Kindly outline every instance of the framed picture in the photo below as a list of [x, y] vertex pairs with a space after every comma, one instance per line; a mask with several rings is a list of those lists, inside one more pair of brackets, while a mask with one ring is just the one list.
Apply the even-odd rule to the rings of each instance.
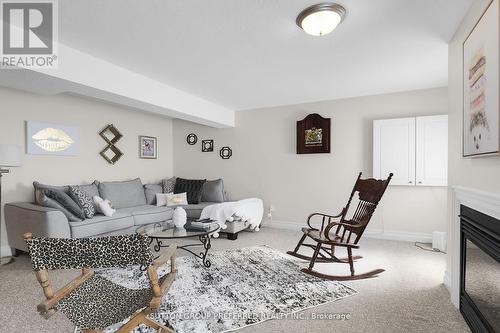
[[27, 121], [26, 124], [26, 150], [27, 154], [45, 155], [76, 156], [78, 152], [79, 135], [78, 130], [76, 127], [41, 122]]
[[302, 120], [297, 122], [297, 154], [307, 154], [326, 153], [330, 153], [330, 138], [331, 118], [324, 118], [318, 114], [310, 114]]
[[490, 155], [499, 153], [500, 136], [499, 131], [499, 69], [499, 8], [498, 1], [493, 1], [489, 6], [464, 42], [463, 49], [463, 156], [468, 157]]
[[156, 159], [157, 157], [157, 139], [156, 137], [144, 136], [139, 136], [139, 157], [145, 159]]

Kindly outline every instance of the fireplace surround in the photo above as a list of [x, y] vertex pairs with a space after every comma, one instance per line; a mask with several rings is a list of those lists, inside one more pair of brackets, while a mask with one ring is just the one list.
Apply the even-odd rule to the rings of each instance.
[[473, 332], [500, 332], [500, 220], [464, 205], [460, 205], [460, 310], [465, 319]]

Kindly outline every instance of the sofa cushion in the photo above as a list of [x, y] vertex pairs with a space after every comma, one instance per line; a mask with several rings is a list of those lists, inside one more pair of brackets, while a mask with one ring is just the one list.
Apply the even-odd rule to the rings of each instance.
[[187, 199], [189, 204], [198, 204], [201, 200], [203, 186], [206, 181], [205, 179], [201, 180], [189, 179], [177, 178], [175, 184], [174, 192], [175, 194], [187, 192]]
[[42, 191], [47, 197], [53, 199], [67, 210], [80, 219], [85, 219], [85, 215], [83, 210], [64, 190], [58, 189], [47, 189]]
[[173, 193], [175, 188], [176, 181], [176, 177], [170, 177], [172, 178], [163, 179], [162, 181], [163, 193]]
[[172, 219], [173, 209], [169, 207], [160, 207], [148, 205], [141, 205], [141, 206], [122, 208], [123, 209], [118, 209], [117, 213], [128, 214], [133, 216], [135, 226], [154, 223], [166, 221]]
[[76, 186], [81, 190], [85, 192], [92, 198], [95, 196], [99, 196], [99, 192], [98, 187], [99, 183], [98, 181], [94, 181], [92, 184], [82, 185], [74, 185]]
[[92, 198], [86, 191], [82, 190], [80, 186], [69, 186], [69, 195], [79, 206], [84, 212], [85, 218], [92, 218], [95, 214], [95, 207], [94, 202]]
[[101, 197], [110, 201], [114, 208], [118, 209], [120, 208], [133, 207], [147, 204], [143, 186], [140, 179], [137, 178], [129, 181], [103, 182], [99, 183], [99, 192]]
[[69, 188], [68, 186], [58, 186], [42, 184], [34, 180], [33, 185], [35, 193], [35, 203], [40, 204], [41, 206], [41, 202], [39, 200], [43, 198], [40, 194], [42, 192], [47, 189], [57, 189], [62, 190], [66, 192], [68, 192]]
[[204, 202], [224, 202], [224, 190], [223, 181], [222, 179], [218, 179], [216, 180], [210, 181], [206, 181], [203, 186], [202, 196], [201, 201]]
[[118, 212], [109, 217], [98, 214], [94, 215], [93, 219], [89, 219], [79, 222], [69, 222], [71, 228], [72, 238], [78, 238], [95, 236], [111, 232], [122, 229], [129, 228], [134, 226], [134, 220], [132, 216], [128, 214]]
[[149, 205], [156, 205], [156, 194], [159, 193], [163, 193], [163, 189], [161, 184], [147, 184], [143, 186], [145, 187], [144, 188], [146, 199], [146, 203]]
[[[210, 205], [217, 204], [219, 204], [216, 202], [201, 202], [197, 204], [191, 204], [180, 206], [181, 207], [185, 209], [187, 213], [187, 217], [192, 218], [199, 218], [203, 209], [204, 208]], [[176, 207], [171, 207], [174, 208]]]
[[81, 221], [83, 220], [79, 218], [73, 214], [68, 210], [65, 208], [55, 200], [46, 196], [46, 194], [42, 191], [38, 191], [36, 194], [36, 199], [37, 205], [39, 205], [45, 207], [52, 208], [61, 211], [66, 217], [68, 221]]

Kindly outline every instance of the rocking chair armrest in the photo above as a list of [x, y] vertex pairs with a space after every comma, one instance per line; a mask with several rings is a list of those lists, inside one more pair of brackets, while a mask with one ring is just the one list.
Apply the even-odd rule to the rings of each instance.
[[[338, 226], [343, 226], [344, 228], [357, 229], [364, 227], [362, 226], [364, 225], [359, 225], [346, 223], [342, 222], [330, 222], [326, 227], [324, 233], [326, 238], [331, 241], [334, 242], [335, 240], [331, 238], [330, 237], [330, 231], [333, 227]], [[340, 245], [340, 242], [339, 244], [340, 246], [349, 246], [353, 247], [353, 244], [347, 243], [341, 243], [345, 245]]]
[[177, 245], [176, 244], [172, 244], [156, 259], [154, 260], [153, 265], [156, 269], [157, 269], [173, 258], [175, 258], [175, 254], [177, 249]]
[[312, 217], [316, 216], [320, 216], [326, 218], [332, 219], [333, 218], [338, 218], [342, 217], [345, 213], [346, 209], [344, 207], [341, 212], [337, 215], [330, 215], [322, 213], [313, 213], [308, 216], [307, 221], [308, 226], [312, 229], [316, 229], [317, 231], [317, 228], [315, 228], [311, 225], [310, 221]]

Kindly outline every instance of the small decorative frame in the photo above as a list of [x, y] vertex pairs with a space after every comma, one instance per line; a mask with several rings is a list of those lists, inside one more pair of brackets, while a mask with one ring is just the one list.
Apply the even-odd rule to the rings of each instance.
[[113, 165], [123, 156], [123, 154], [116, 146], [112, 145], [109, 145], [103, 149], [100, 153], [101, 156], [109, 163]]
[[214, 140], [202, 140], [202, 152], [213, 152], [214, 148]]
[[297, 154], [307, 154], [330, 153], [330, 138], [331, 118], [324, 118], [318, 114], [310, 114], [302, 120], [297, 122]]
[[139, 136], [139, 158], [144, 159], [157, 159], [157, 139], [156, 137], [146, 136]]
[[232, 149], [229, 147], [222, 147], [220, 150], [219, 154], [222, 159], [229, 159], [232, 155]]
[[198, 139], [196, 135], [197, 134], [191, 133], [186, 137], [186, 142], [190, 145], [195, 145], [197, 143]]
[[108, 145], [100, 152], [100, 155], [109, 163], [113, 165], [123, 156], [123, 154], [120, 149], [115, 145], [123, 136], [113, 124], [108, 124], [103, 130], [99, 132], [99, 135], [105, 140]]
[[116, 144], [123, 136], [119, 131], [113, 124], [108, 124], [103, 130], [99, 132], [99, 135], [109, 144]]

